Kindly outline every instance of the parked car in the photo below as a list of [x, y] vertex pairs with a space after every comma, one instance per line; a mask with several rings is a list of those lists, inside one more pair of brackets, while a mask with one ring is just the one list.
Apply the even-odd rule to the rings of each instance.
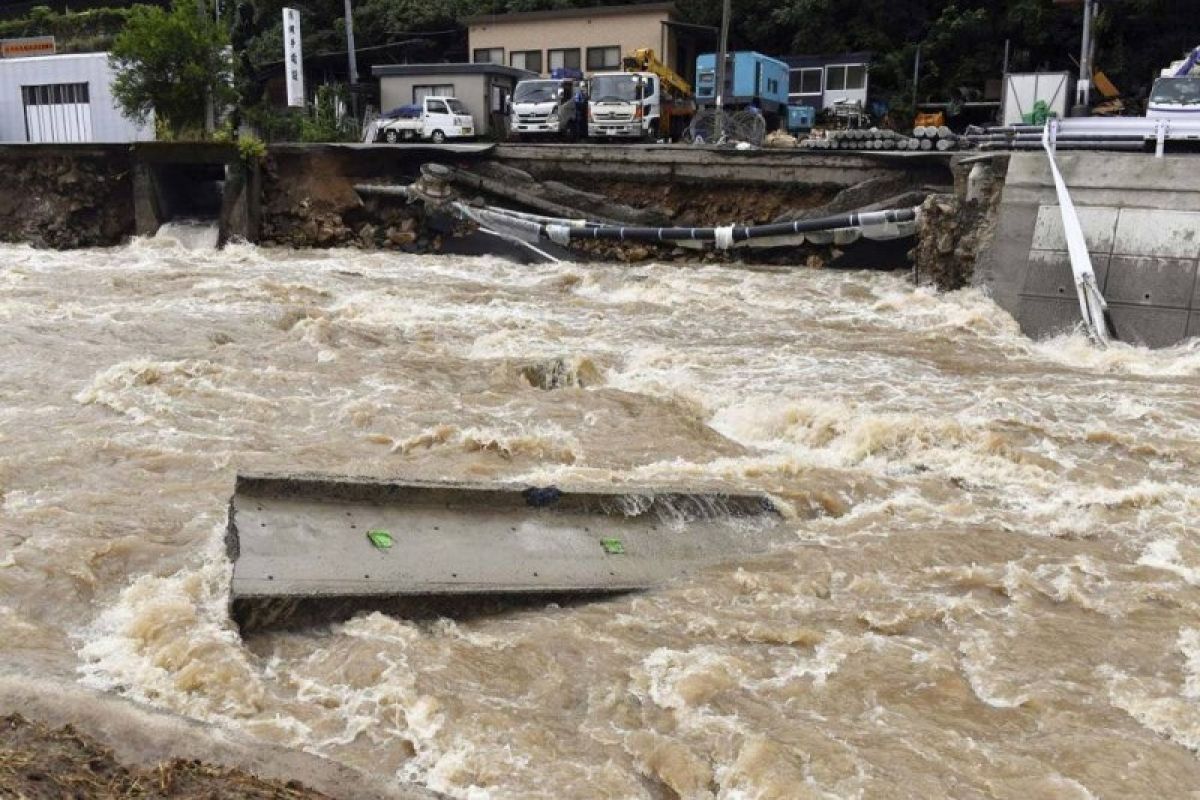
[[380, 118], [376, 140], [391, 143], [427, 139], [435, 143], [441, 143], [450, 138], [467, 138], [475, 136], [475, 126], [473, 118], [463, 103], [458, 98], [442, 96], [427, 96], [420, 103], [398, 107]]

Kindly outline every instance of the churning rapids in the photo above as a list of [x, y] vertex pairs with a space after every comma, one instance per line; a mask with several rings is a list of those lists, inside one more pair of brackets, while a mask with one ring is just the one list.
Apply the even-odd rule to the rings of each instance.
[[[1076, 335], [1038, 344], [1021, 337], [1012, 319], [973, 290], [938, 297], [893, 275], [671, 266], [520, 266], [496, 260], [252, 249], [193, 251], [163, 237], [119, 249], [64, 253], [0, 247], [0, 638], [4, 670], [93, 687], [464, 798], [1180, 797], [1200, 785], [1200, 346], [1153, 352], [1121, 345], [1100, 353]], [[229, 568], [220, 541], [236, 469], [553, 481], [705, 483], [768, 491], [796, 509], [785, 538], [768, 549], [664, 590], [598, 602], [417, 622], [370, 614], [324, 628], [239, 636], [226, 617]], [[524, 367], [562, 358], [556, 390], [529, 385]]]

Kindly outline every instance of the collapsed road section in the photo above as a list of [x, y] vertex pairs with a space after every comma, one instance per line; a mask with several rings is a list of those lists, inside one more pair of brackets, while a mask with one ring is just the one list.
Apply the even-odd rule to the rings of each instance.
[[767, 531], [783, 522], [780, 511], [766, 495], [689, 492], [660, 487], [581, 489], [486, 484], [391, 482], [321, 476], [239, 475], [229, 511], [227, 550], [234, 564], [231, 595], [232, 615], [244, 631], [281, 624], [296, 619], [329, 619], [394, 598], [505, 595], [599, 594], [651, 588], [705, 566], [763, 549]]

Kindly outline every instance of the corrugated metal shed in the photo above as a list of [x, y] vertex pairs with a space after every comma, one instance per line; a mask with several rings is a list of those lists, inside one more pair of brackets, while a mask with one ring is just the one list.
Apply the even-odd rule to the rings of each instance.
[[110, 89], [113, 78], [106, 53], [86, 53], [0, 60], [0, 142], [126, 142], [152, 140], [154, 136], [153, 124], [139, 126], [127, 120], [115, 106]]

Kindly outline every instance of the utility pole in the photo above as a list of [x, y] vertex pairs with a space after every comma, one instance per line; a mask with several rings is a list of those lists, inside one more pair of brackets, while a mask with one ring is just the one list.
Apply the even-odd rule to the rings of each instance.
[[1092, 27], [1096, 14], [1095, 10], [1096, 0], [1084, 0], [1083, 7], [1083, 29], [1080, 60], [1079, 61], [1080, 72], [1077, 84], [1076, 105], [1072, 112], [1074, 116], [1087, 116], [1090, 103], [1090, 96], [1092, 72], [1092, 55], [1094, 48], [1094, 44], [1092, 40]]
[[913, 96], [912, 107], [914, 119], [918, 113], [918, 91], [921, 63], [921, 46], [919, 43], [916, 49], [913, 80]]
[[348, 57], [349, 75], [349, 82], [352, 87], [358, 83], [359, 77], [357, 65], [352, 13], [351, 0], [344, 0], [345, 23]]
[[717, 144], [724, 138], [723, 104], [723, 92], [725, 87], [726, 73], [727, 45], [731, 11], [731, 0], [723, 0], [722, 20], [717, 58], [715, 78], [716, 82], [715, 91], [716, 115], [715, 120], [715, 137]]
[[[216, 117], [213, 98], [211, 89], [206, 91], [205, 104], [205, 135], [211, 135], [215, 129], [216, 123]], [[207, 27], [207, 12], [204, 0], [198, 0], [197, 5], [197, 11], [200, 23], [202, 27]]]
[[352, 112], [356, 121], [358, 117], [358, 111], [357, 94], [355, 88], [359, 80], [354, 36], [351, 0], [344, 0], [344, 7], [349, 77], [349, 87]]

